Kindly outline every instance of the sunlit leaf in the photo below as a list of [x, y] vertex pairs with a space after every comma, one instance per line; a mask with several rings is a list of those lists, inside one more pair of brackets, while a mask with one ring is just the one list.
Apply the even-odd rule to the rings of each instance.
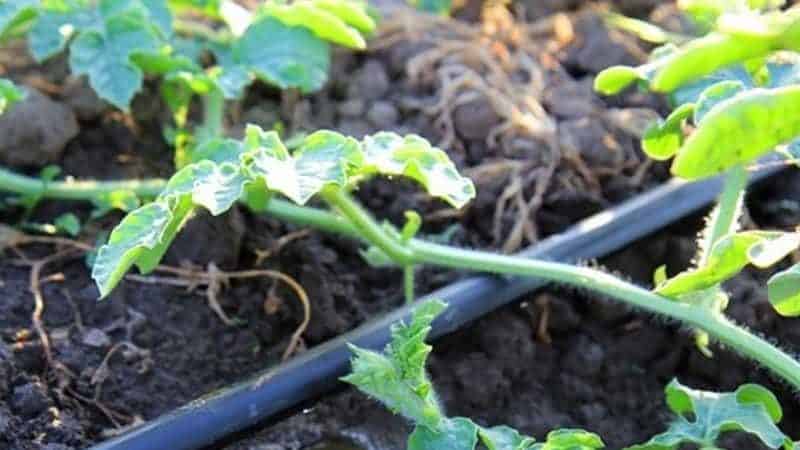
[[456, 207], [461, 207], [475, 196], [475, 189], [471, 180], [460, 175], [452, 162], [444, 151], [432, 146], [427, 140], [415, 135], [400, 136], [394, 133], [384, 132], [365, 137], [363, 142], [364, 160], [363, 171], [379, 173], [385, 175], [400, 175], [409, 177], [421, 183], [431, 195], [442, 199]]
[[759, 267], [765, 267], [775, 264], [797, 248], [800, 238], [800, 234], [762, 231], [750, 231], [727, 235], [714, 244], [704, 265], [684, 272], [660, 284], [655, 290], [658, 294], [670, 297], [676, 297], [680, 295], [705, 289], [720, 283], [738, 274], [747, 264], [751, 263]]
[[10, 33], [16, 28], [33, 19], [37, 16], [37, 12], [38, 0], [0, 0], [0, 38], [6, 37]]
[[249, 26], [241, 37], [232, 46], [229, 57], [220, 63], [222, 69], [221, 82], [224, 92], [229, 95], [240, 95], [244, 86], [251, 80], [250, 73], [262, 80], [282, 89], [297, 88], [303, 92], [310, 92], [320, 89], [326, 81], [330, 63], [330, 50], [328, 44], [305, 28], [288, 26], [273, 17], [264, 17]]
[[703, 91], [698, 99], [694, 111], [693, 122], [697, 125], [701, 124], [702, 120], [709, 111], [720, 103], [735, 96], [747, 88], [742, 82], [733, 80], [725, 80], [710, 86]]
[[604, 444], [600, 437], [593, 433], [578, 429], [560, 429], [549, 432], [547, 438], [544, 443], [535, 444], [531, 450], [594, 450], [604, 448]]
[[778, 313], [785, 316], [800, 316], [800, 263], [786, 270], [777, 273], [770, 278], [768, 282], [768, 293], [770, 301]]
[[407, 448], [409, 450], [439, 450], [443, 449], [454, 450], [473, 450], [477, 442], [477, 438], [478, 426], [470, 420], [465, 418], [455, 418], [451, 419], [445, 419], [436, 430], [431, 429], [425, 426], [417, 426], [409, 437]]
[[667, 404], [677, 416], [666, 431], [654, 437], [646, 443], [629, 447], [628, 450], [669, 450], [678, 448], [684, 444], [695, 444], [702, 448], [717, 448], [716, 441], [725, 431], [742, 431], [753, 434], [769, 447], [777, 449], [785, 443], [787, 438], [775, 425], [781, 418], [782, 412], [775, 396], [768, 390], [758, 385], [750, 384], [739, 387], [735, 392], [721, 393], [693, 390], [674, 380], [666, 387]]
[[275, 132], [265, 132], [252, 126], [248, 128], [246, 146], [248, 150], [256, 149], [252, 156], [252, 163], [248, 167], [252, 175], [263, 178], [267, 186], [271, 190], [279, 192], [299, 204], [304, 204], [324, 187], [331, 185], [343, 187], [348, 183], [348, 174], [350, 166], [359, 166], [361, 154], [359, 143], [353, 139], [330, 131], [319, 131], [307, 137], [300, 148], [293, 154], [289, 153]]
[[25, 92], [14, 85], [11, 81], [1, 78], [0, 79], [0, 115], [8, 108], [15, 103], [25, 98]]
[[687, 103], [682, 105], [674, 110], [665, 120], [652, 124], [646, 129], [642, 139], [642, 148], [648, 156], [656, 160], [665, 160], [670, 158], [676, 154], [684, 140], [683, 124], [694, 112], [696, 106], [692, 103]]
[[[262, 6], [264, 14], [277, 19], [286, 25], [293, 27], [303, 27], [311, 31], [318, 37], [327, 41], [351, 48], [358, 49], [366, 49], [366, 42], [360, 31], [346, 22], [343, 18], [354, 19], [355, 10], [348, 12], [343, 9], [347, 6], [346, 0], [339, 0], [340, 6], [330, 11], [331, 2], [319, 2], [311, 0], [301, 0], [288, 4], [283, 4], [276, 2], [267, 2]], [[358, 17], [359, 23], [363, 22], [364, 17]], [[362, 15], [368, 17], [362, 8]], [[350, 6], [351, 10], [355, 8], [355, 4]]]
[[198, 163], [186, 166], [174, 175], [156, 201], [140, 208], [129, 214], [113, 231], [108, 242], [99, 249], [91, 275], [100, 289], [101, 296], [105, 297], [121, 279], [124, 274], [135, 263], [143, 273], [147, 273], [156, 267], [169, 245], [192, 212], [196, 205], [205, 207], [213, 214], [219, 214], [229, 209], [243, 193], [246, 180], [239, 169], [238, 165], [227, 163], [217, 164], [207, 159]]
[[526, 450], [531, 448], [536, 441], [532, 438], [521, 435], [518, 431], [510, 427], [501, 425], [489, 428], [482, 428], [478, 431], [481, 442], [486, 446], [488, 450]]

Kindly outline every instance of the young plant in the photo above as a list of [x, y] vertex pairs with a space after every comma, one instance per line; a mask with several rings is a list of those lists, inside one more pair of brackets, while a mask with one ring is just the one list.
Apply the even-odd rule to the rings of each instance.
[[[256, 79], [283, 89], [296, 89], [303, 93], [316, 91], [326, 83], [331, 57], [329, 42], [360, 50], [366, 47], [365, 36], [374, 30], [375, 22], [366, 10], [366, 4], [355, 0], [306, 0], [285, 4], [276, 0], [268, 1], [252, 15], [231, 1], [103, 0], [0, 0], [0, 37], [26, 36], [34, 59], [43, 61], [68, 49], [70, 70], [76, 75], [86, 75], [91, 86], [102, 99], [125, 111], [129, 110], [132, 99], [141, 89], [145, 75], [162, 76], [162, 93], [174, 116], [176, 128], [170, 133], [176, 147], [176, 165], [180, 167], [194, 160], [191, 154], [195, 147], [211, 139], [223, 137], [224, 100], [241, 98], [246, 87]], [[202, 95], [205, 108], [202, 125], [193, 131], [187, 129], [188, 109], [194, 95]], [[202, 13], [218, 27], [213, 28], [181, 18], [180, 13], [185, 10]], [[215, 63], [208, 67], [201, 63], [207, 50], [213, 54]]]
[[[507, 426], [484, 427], [467, 418], [446, 416], [424, 367], [432, 348], [425, 341], [434, 320], [448, 306], [436, 300], [420, 304], [413, 312], [410, 323], [398, 323], [392, 328], [391, 341], [382, 353], [351, 346], [354, 357], [351, 362], [351, 373], [342, 379], [411, 421], [415, 427], [408, 440], [408, 450], [473, 450], [479, 442], [489, 450], [590, 450], [604, 448], [601, 437], [587, 431], [575, 429], [560, 429], [549, 432], [544, 442], [537, 443], [534, 438], [526, 436]], [[627, 448], [627, 450], [672, 450], [687, 444], [695, 444], [702, 450], [718, 450], [717, 441], [725, 432], [740, 431], [751, 433], [769, 448], [792, 450], [795, 444], [775, 425], [782, 419], [782, 409], [774, 395], [764, 387], [753, 384], [744, 385], [730, 393], [717, 393], [693, 390], [674, 380], [666, 388], [666, 403], [676, 416], [667, 430], [644, 443]]]
[[352, 346], [354, 357], [351, 362], [352, 373], [341, 379], [381, 402], [394, 412], [408, 418], [416, 426], [408, 439], [408, 450], [474, 450], [479, 442], [490, 450], [590, 450], [603, 448], [604, 444], [597, 435], [579, 429], [562, 429], [549, 433], [545, 442], [537, 443], [534, 438], [526, 436], [507, 426], [484, 427], [465, 417], [448, 417], [443, 411], [434, 388], [428, 377], [425, 366], [432, 347], [425, 342], [433, 321], [447, 306], [438, 301], [429, 301], [418, 305], [409, 324], [399, 323], [392, 328], [392, 339], [382, 354]]

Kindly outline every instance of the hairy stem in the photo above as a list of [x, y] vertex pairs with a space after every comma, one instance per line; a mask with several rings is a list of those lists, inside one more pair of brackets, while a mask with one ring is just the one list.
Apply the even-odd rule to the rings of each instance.
[[704, 242], [699, 262], [701, 267], [706, 264], [712, 248], [722, 237], [736, 231], [741, 213], [745, 191], [748, 181], [748, 173], [743, 165], [737, 165], [727, 173], [722, 192], [709, 220], [708, 234], [704, 238]]
[[[277, 199], [270, 200], [264, 212], [286, 221], [344, 235], [374, 244], [404, 267], [422, 264], [429, 264], [457, 269], [512, 275], [536, 277], [592, 290], [644, 310], [671, 318], [704, 330], [720, 342], [758, 362], [792, 384], [795, 389], [800, 390], [800, 363], [773, 345], [731, 322], [721, 314], [702, 307], [676, 302], [597, 270], [561, 263], [455, 248], [414, 239], [402, 242], [398, 234], [392, 233], [380, 225], [347, 194], [337, 190], [328, 190], [322, 196], [345, 217], [313, 208], [299, 206]], [[19, 175], [0, 167], [0, 190], [26, 194], [39, 194], [47, 198], [79, 200], [90, 200], [116, 190], [125, 189], [143, 196], [156, 196], [165, 185], [164, 180], [122, 181], [111, 182], [93, 181], [71, 181], [45, 183], [38, 179]]]
[[[457, 248], [411, 239], [404, 245], [394, 236], [382, 228], [345, 193], [339, 192], [335, 195], [326, 195], [325, 199], [334, 206], [361, 231], [370, 228], [371, 234], [363, 233], [362, 237], [391, 256], [395, 246], [404, 246], [403, 261], [396, 261], [404, 267], [410, 264], [428, 264], [457, 269], [540, 278], [592, 290], [641, 309], [677, 320], [705, 331], [722, 343], [731, 347], [765, 366], [800, 390], [800, 363], [770, 343], [731, 322], [723, 315], [707, 308], [674, 301], [600, 271], [563, 263], [523, 258]], [[372, 233], [382, 234], [379, 238], [373, 240]]]

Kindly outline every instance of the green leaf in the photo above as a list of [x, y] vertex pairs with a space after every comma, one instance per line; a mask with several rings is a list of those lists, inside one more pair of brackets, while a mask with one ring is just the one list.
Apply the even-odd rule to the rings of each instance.
[[502, 425], [489, 428], [480, 428], [478, 433], [481, 440], [488, 450], [526, 450], [531, 448], [536, 441], [532, 438], [521, 435], [518, 431], [510, 427]]
[[0, 79], [0, 114], [2, 114], [7, 108], [25, 98], [25, 92], [16, 87], [11, 81], [1, 78]]
[[642, 147], [647, 155], [656, 160], [665, 160], [670, 158], [675, 155], [680, 148], [684, 138], [683, 129], [683, 123], [695, 112], [695, 105], [692, 103], [687, 103], [678, 107], [668, 116], [666, 120], [660, 121], [649, 126], [645, 131], [642, 141]]
[[153, 249], [160, 243], [167, 225], [172, 217], [169, 206], [160, 202], [156, 202], [144, 206], [127, 215], [115, 228], [112, 232], [107, 243], [98, 250], [92, 270], [92, 277], [99, 287], [101, 298], [106, 296], [119, 282], [131, 266], [149, 249]]
[[305, 28], [288, 26], [276, 19], [269, 17], [264, 17], [250, 25], [240, 39], [233, 44], [230, 60], [222, 64], [223, 91], [227, 93], [240, 93], [243, 87], [242, 83], [250, 80], [243, 75], [250, 72], [260, 79], [282, 89], [297, 88], [304, 93], [316, 91], [324, 85], [330, 65], [330, 50], [329, 45]]
[[103, 31], [90, 31], [81, 33], [70, 46], [70, 63], [73, 73], [79, 75], [88, 74], [90, 84], [98, 95], [123, 110], [127, 110], [135, 93], [140, 90], [143, 80], [142, 71], [130, 60], [133, 53], [158, 52], [159, 39], [151, 27], [139, 19], [128, 16], [120, 16], [109, 19]]
[[90, 216], [95, 219], [104, 215], [113, 209], [117, 209], [126, 212], [133, 211], [141, 205], [140, 199], [134, 192], [125, 190], [119, 190], [103, 193], [102, 195], [92, 199], [95, 209]]
[[[288, 4], [284, 4], [276, 2], [267, 2], [262, 7], [264, 15], [277, 19], [284, 24], [291, 27], [302, 27], [308, 29], [321, 39], [350, 48], [359, 49], [366, 49], [366, 41], [358, 29], [349, 25], [342, 17], [353, 19], [357, 11], [354, 4], [344, 3], [348, 0], [335, 0], [331, 2], [320, 2], [312, 0], [301, 0]], [[357, 21], [363, 21], [364, 17], [369, 17], [362, 8], [361, 15]], [[339, 2], [338, 8], [329, 9], [331, 4], [335, 5]]]
[[198, 12], [210, 18], [220, 18], [220, 10], [221, 0], [169, 0], [169, 6], [178, 11], [191, 11]]
[[531, 450], [592, 450], [604, 448], [604, 444], [601, 438], [593, 433], [578, 429], [560, 429], [549, 432], [545, 443], [534, 444]]
[[705, 89], [701, 94], [696, 105], [694, 113], [693, 121], [696, 125], [700, 124], [707, 113], [718, 104], [735, 96], [747, 88], [741, 81], [730, 80], [717, 83]]
[[351, 362], [351, 374], [341, 379], [355, 386], [360, 390], [382, 402], [390, 409], [412, 420], [419, 426], [427, 429], [421, 433], [438, 431], [444, 419], [432, 385], [425, 371], [425, 362], [432, 348], [425, 343], [433, 319], [447, 307], [444, 303], [437, 301], [429, 301], [419, 305], [415, 310], [409, 324], [400, 323], [392, 328], [392, 341], [387, 346], [383, 354], [351, 346], [354, 357]]
[[377, 24], [367, 11], [369, 6], [367, 2], [356, 0], [312, 0], [313, 6], [323, 10], [334, 15], [348, 25], [363, 33], [369, 34], [375, 31]]
[[101, 17], [97, 10], [77, 2], [65, 2], [62, 9], [43, 9], [40, 13], [38, 19], [29, 32], [29, 44], [32, 54], [37, 61], [41, 62], [64, 50], [68, 42], [77, 33], [83, 31], [101, 31], [103, 26]]
[[365, 137], [363, 141], [364, 161], [362, 172], [410, 177], [422, 184], [431, 195], [442, 199], [459, 209], [476, 195], [472, 181], [460, 175], [452, 162], [444, 151], [431, 145], [427, 140], [415, 135], [400, 136], [394, 133], [383, 132]]
[[436, 430], [423, 426], [417, 426], [409, 437], [407, 448], [409, 450], [440, 450], [444, 449], [453, 450], [473, 450], [477, 444], [477, 440], [478, 426], [468, 419], [464, 418], [444, 419]]
[[58, 230], [62, 231], [72, 236], [76, 236], [80, 233], [81, 227], [80, 221], [76, 215], [72, 213], [66, 213], [61, 215], [60, 215], [54, 220], [54, 224]]
[[318, 131], [305, 138], [301, 147], [291, 156], [275, 131], [265, 132], [255, 126], [249, 126], [246, 132], [247, 136], [246, 146], [248, 150], [257, 149], [254, 153], [248, 169], [254, 177], [262, 177], [269, 189], [279, 192], [298, 204], [304, 204], [314, 195], [327, 186], [334, 185], [342, 188], [349, 182], [348, 175], [351, 167], [359, 165], [361, 155], [359, 143], [353, 139], [330, 131]]
[[768, 293], [770, 301], [777, 312], [784, 316], [796, 317], [800, 315], [800, 263], [786, 270], [774, 274], [768, 281]]
[[600, 72], [596, 77], [594, 81], [594, 90], [605, 95], [611, 95], [616, 94], [636, 81], [647, 79], [640, 69], [627, 66], [612, 66]]
[[172, 33], [172, 16], [165, 0], [99, 0], [98, 7], [100, 12], [104, 19], [108, 20], [112, 18], [125, 15], [125, 16], [134, 17], [154, 23], [164, 37], [169, 37]]
[[34, 19], [37, 15], [38, 0], [0, 0], [0, 38], [4, 38], [11, 33], [17, 28], [26, 23]]
[[136, 264], [142, 272], [147, 273], [155, 268], [170, 244], [196, 205], [203, 206], [216, 216], [229, 209], [243, 193], [247, 181], [236, 164], [228, 163], [217, 164], [207, 159], [198, 163], [189, 165], [177, 172], [168, 182], [164, 190], [154, 202], [139, 208], [126, 216], [111, 234], [108, 242], [99, 249], [91, 275], [100, 289], [101, 297], [105, 297], [121, 279], [130, 267]]
[[660, 284], [654, 291], [658, 294], [673, 298], [712, 287], [738, 274], [749, 262], [759, 267], [767, 267], [776, 263], [792, 252], [800, 243], [800, 234], [762, 231], [748, 231], [725, 236], [714, 244], [705, 264], [701, 267], [686, 271]]
[[664, 450], [675, 449], [684, 444], [692, 443], [704, 448], [716, 448], [716, 442], [722, 433], [729, 431], [743, 431], [753, 434], [769, 447], [777, 449], [785, 444], [787, 437], [774, 425], [781, 419], [782, 413], [779, 403], [772, 393], [759, 385], [751, 384], [744, 385], [731, 393], [718, 393], [694, 390], [682, 385], [675, 379], [666, 388], [667, 402], [670, 408], [677, 416], [666, 431], [654, 437], [646, 443], [629, 447], [629, 450]]

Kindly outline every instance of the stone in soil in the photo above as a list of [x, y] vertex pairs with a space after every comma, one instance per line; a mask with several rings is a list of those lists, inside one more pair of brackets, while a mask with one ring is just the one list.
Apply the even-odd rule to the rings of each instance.
[[58, 161], [67, 143], [78, 134], [79, 128], [74, 114], [70, 108], [62, 103], [53, 100], [31, 87], [24, 87], [27, 92], [26, 98], [0, 116], [0, 163], [16, 167], [34, 166], [39, 167]]

